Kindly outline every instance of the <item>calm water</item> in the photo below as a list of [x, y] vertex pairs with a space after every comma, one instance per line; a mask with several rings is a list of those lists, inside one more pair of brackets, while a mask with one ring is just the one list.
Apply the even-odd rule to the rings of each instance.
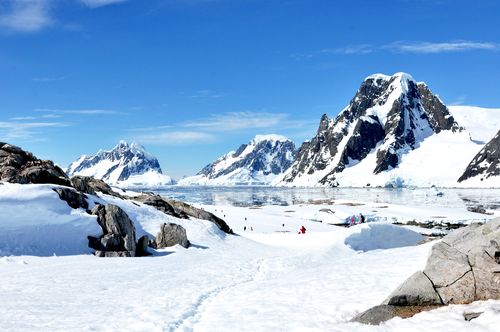
[[[154, 191], [164, 196], [192, 203], [199, 203], [209, 205], [226, 205], [241, 206], [264, 205], [288, 205], [312, 202], [331, 201], [342, 199], [377, 202], [378, 203], [390, 203], [404, 205], [446, 207], [462, 207], [482, 205], [490, 209], [500, 209], [500, 189], [439, 189], [434, 188], [416, 189], [357, 188], [287, 188], [265, 187], [190, 187], [173, 186]], [[443, 196], [438, 196], [437, 192], [441, 192]]]

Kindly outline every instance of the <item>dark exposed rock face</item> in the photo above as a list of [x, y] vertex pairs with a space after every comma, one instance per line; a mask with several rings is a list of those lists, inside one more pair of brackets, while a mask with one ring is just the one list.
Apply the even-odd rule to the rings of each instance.
[[99, 192], [112, 196], [120, 198], [124, 198], [121, 195], [112, 190], [110, 186], [103, 181], [92, 177], [84, 176], [73, 176], [71, 179], [72, 185], [73, 183], [74, 188], [81, 192], [92, 195], [96, 195], [98, 191]]
[[227, 184], [238, 184], [255, 183], [261, 181], [265, 176], [281, 174], [289, 168], [295, 158], [296, 152], [294, 143], [284, 137], [274, 135], [262, 136], [257, 136], [247, 144], [241, 145], [235, 152], [231, 152], [221, 157], [204, 167], [197, 175], [202, 175], [205, 179], [210, 180], [216, 179], [223, 176], [239, 174], [240, 172], [246, 175], [242, 177], [235, 176], [238, 180], [233, 181], [244, 181], [240, 183], [231, 182]]
[[500, 218], [497, 218], [483, 225], [474, 224], [454, 231], [442, 239], [442, 241], [434, 245], [424, 270], [417, 272], [408, 279], [393, 292], [383, 304], [398, 307], [412, 306], [419, 307], [433, 305], [464, 304], [479, 300], [500, 299], [500, 265], [495, 258], [500, 251]]
[[316, 136], [309, 142], [305, 142], [299, 150], [296, 160], [283, 178], [284, 183], [300, 183], [300, 178], [306, 178], [318, 172], [321, 176], [319, 182], [324, 185], [337, 186], [336, 174], [364, 159], [370, 153], [376, 151], [376, 163], [373, 170], [374, 175], [398, 167], [402, 155], [418, 147], [421, 141], [433, 134], [445, 130], [457, 131], [462, 130], [451, 115], [445, 105], [422, 83], [417, 83], [408, 75], [400, 73], [391, 77], [380, 75], [370, 76], [365, 80], [348, 106], [333, 121], [323, 114]]
[[133, 199], [140, 202], [153, 207], [160, 211], [177, 218], [181, 218], [185, 219], [188, 218], [186, 214], [180, 213], [164, 198], [159, 195], [154, 195], [146, 194], [148, 195], [143, 195], [135, 197]]
[[89, 206], [85, 195], [71, 188], [64, 188], [61, 187], [57, 188], [52, 189], [59, 195], [60, 199], [66, 201], [69, 206], [74, 209], [81, 208], [87, 210]]
[[168, 203], [175, 208], [178, 213], [181, 214], [183, 213], [191, 217], [195, 218], [209, 221], [215, 224], [218, 228], [224, 232], [229, 234], [233, 234], [233, 230], [229, 227], [225, 221], [211, 213], [201, 209], [192, 206], [186, 203], [180, 201], [172, 200], [167, 200]]
[[[133, 223], [125, 212], [119, 206], [108, 204], [110, 205], [98, 205], [92, 210], [92, 214], [97, 215], [97, 221], [101, 227], [104, 235], [100, 238], [89, 237], [89, 247], [99, 251], [108, 252], [128, 252], [130, 256], [136, 256], [136, 241], [135, 228]], [[108, 254], [112, 256], [116, 254]]]
[[146, 235], [145, 235], [140, 238], [139, 239], [137, 243], [136, 254], [136, 256], [148, 256], [152, 254], [150, 253], [149, 253], [147, 249], [149, 246], [150, 241], [148, 236]]
[[158, 249], [169, 247], [173, 246], [178, 244], [185, 248], [189, 247], [190, 243], [187, 238], [186, 231], [183, 227], [177, 224], [171, 223], [164, 223], [161, 228], [159, 233], [157, 234], [156, 241], [156, 245]]
[[469, 164], [466, 169], [462, 176], [458, 180], [458, 182], [461, 182], [471, 178], [478, 177], [482, 180], [494, 176], [500, 176], [500, 130], [494, 137], [491, 141], [489, 141], [473, 159]]
[[25, 184], [30, 183], [39, 184], [48, 183], [67, 186], [71, 186], [71, 182], [62, 169], [54, 165], [52, 161], [46, 160], [40, 160], [35, 157], [31, 153], [27, 152], [16, 146], [0, 142], [0, 180], [13, 183]]
[[225, 221], [209, 212], [192, 206], [183, 202], [164, 198], [158, 195], [141, 195], [143, 196], [134, 197], [133, 199], [143, 203], [154, 207], [160, 211], [178, 218], [185, 218], [191, 217], [209, 221], [215, 224], [220, 229], [226, 233], [233, 234], [232, 230]]

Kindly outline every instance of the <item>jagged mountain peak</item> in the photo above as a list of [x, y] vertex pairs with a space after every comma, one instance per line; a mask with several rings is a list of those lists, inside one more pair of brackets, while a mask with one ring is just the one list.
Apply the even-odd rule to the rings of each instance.
[[349, 103], [334, 120], [330, 120], [326, 114], [322, 116], [316, 136], [309, 142], [305, 142], [299, 150], [297, 159], [282, 180], [286, 183], [303, 182], [298, 178], [320, 178], [316, 180], [325, 185], [337, 185], [336, 175], [348, 167], [353, 166], [365, 159], [369, 154], [376, 153], [376, 162], [371, 172], [375, 174], [397, 168], [403, 155], [416, 148], [427, 138], [443, 130], [459, 131], [463, 130], [456, 122], [446, 106], [441, 101], [425, 84], [416, 82], [411, 75], [399, 72], [391, 76], [382, 74], [370, 75], [364, 79], [356, 93]]
[[251, 143], [257, 144], [261, 142], [268, 142], [266, 141], [275, 142], [284, 142], [289, 141], [291, 140], [286, 137], [281, 135], [273, 134], [269, 134], [265, 135], [256, 135], [251, 141]]
[[206, 166], [195, 176], [182, 179], [179, 184], [237, 185], [246, 185], [250, 184], [257, 185], [270, 184], [276, 176], [281, 175], [291, 164], [295, 157], [295, 146], [293, 142], [284, 136], [272, 134], [270, 135], [257, 135], [246, 144], [242, 144], [236, 151], [232, 151], [222, 156]]
[[111, 184], [116, 184], [125, 183], [133, 181], [133, 185], [140, 185], [141, 181], [153, 186], [168, 184], [172, 184], [172, 179], [164, 174], [157, 159], [151, 154], [141, 145], [135, 142], [128, 143], [126, 140], [120, 140], [118, 144], [111, 150], [100, 150], [94, 155], [89, 156], [85, 155], [69, 165], [67, 172], [70, 176], [79, 175], [92, 176], [96, 178], [101, 179]]

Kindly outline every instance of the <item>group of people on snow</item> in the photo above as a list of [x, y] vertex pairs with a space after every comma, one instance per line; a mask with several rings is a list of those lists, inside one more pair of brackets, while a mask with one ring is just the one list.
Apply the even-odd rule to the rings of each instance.
[[352, 215], [349, 219], [348, 217], [348, 222], [349, 226], [353, 226], [357, 224], [364, 223], [366, 222], [366, 217], [361, 213], [360, 212], [359, 216], [355, 215]]

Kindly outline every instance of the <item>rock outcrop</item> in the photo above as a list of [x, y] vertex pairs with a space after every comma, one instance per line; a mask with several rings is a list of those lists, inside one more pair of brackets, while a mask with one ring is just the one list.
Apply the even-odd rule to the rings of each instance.
[[87, 200], [87, 196], [84, 194], [77, 191], [72, 188], [59, 187], [52, 189], [58, 194], [60, 199], [66, 201], [69, 206], [74, 209], [81, 208], [87, 210], [89, 206]]
[[108, 195], [120, 198], [124, 197], [112, 190], [110, 186], [102, 180], [96, 179], [92, 177], [88, 176], [73, 176], [71, 179], [74, 188], [80, 192], [92, 195], [97, 195], [98, 192]]
[[145, 194], [138, 196], [134, 197], [133, 200], [138, 201], [144, 204], [151, 206], [160, 211], [164, 213], [172, 216], [178, 218], [187, 219], [188, 217], [187, 215], [179, 211], [179, 212], [164, 198], [162, 196], [153, 194]]
[[67, 176], [61, 168], [53, 164], [53, 162], [48, 160], [43, 160], [37, 159], [32, 153], [27, 152], [16, 146], [6, 143], [0, 142], [0, 180], [12, 183], [29, 184], [27, 183], [40, 184], [48, 183], [67, 186], [71, 186], [71, 182]]
[[177, 224], [173, 223], [164, 223], [161, 227], [160, 231], [156, 237], [156, 248], [159, 249], [173, 246], [178, 244], [185, 248], [189, 247], [190, 243], [187, 238], [186, 231], [183, 227]]
[[232, 230], [225, 221], [211, 213], [201, 209], [192, 206], [186, 203], [176, 200], [168, 199], [158, 195], [149, 194], [145, 194], [132, 199], [154, 207], [160, 211], [172, 216], [179, 218], [187, 219], [189, 217], [205, 220], [212, 222], [222, 231], [229, 234], [233, 234]]
[[[411, 308], [415, 313], [428, 306], [437, 306], [451, 304], [464, 304], [479, 300], [500, 299], [500, 260], [496, 258], [500, 257], [500, 218], [496, 218], [483, 225], [475, 224], [454, 231], [432, 247], [425, 269], [414, 274], [395, 290], [382, 305], [381, 309], [376, 307], [355, 317], [354, 321], [376, 324], [380, 323], [380, 317], [392, 318], [388, 312], [397, 313], [394, 307], [399, 308], [406, 307]], [[379, 312], [383, 313], [371, 322], [367, 318], [374, 316], [373, 313]]]
[[488, 142], [472, 160], [467, 167], [463, 174], [457, 181], [460, 182], [473, 178], [478, 177], [481, 181], [490, 177], [495, 176], [500, 176], [500, 131], [498, 131], [494, 138]]
[[[110, 205], [96, 205], [92, 210], [92, 214], [97, 215], [97, 221], [102, 228], [103, 234], [100, 238], [89, 237], [89, 246], [97, 251], [96, 256], [106, 257], [115, 256], [128, 256], [132, 257], [136, 256], [136, 234], [134, 225], [126, 213], [119, 206], [108, 204]], [[107, 252], [128, 252], [123, 254], [111, 253], [107, 254]]]

